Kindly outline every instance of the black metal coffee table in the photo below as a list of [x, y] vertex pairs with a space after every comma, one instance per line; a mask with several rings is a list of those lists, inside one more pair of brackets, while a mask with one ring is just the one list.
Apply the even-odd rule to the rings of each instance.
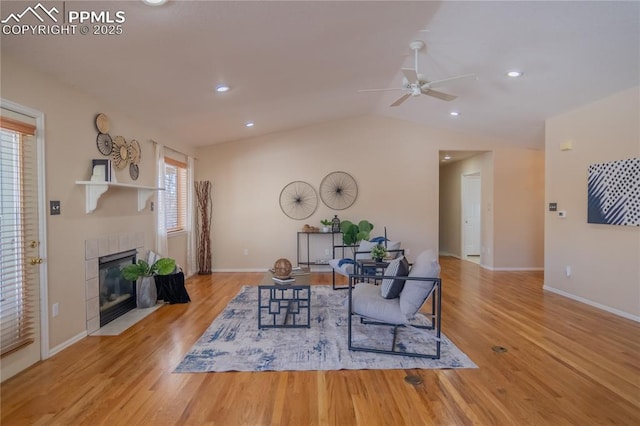
[[259, 292], [258, 297], [258, 328], [299, 328], [303, 327], [310, 328], [310, 308], [311, 294], [309, 280], [309, 274], [299, 275], [294, 276], [295, 282], [288, 284], [278, 284], [273, 281], [271, 272], [267, 272], [258, 287]]

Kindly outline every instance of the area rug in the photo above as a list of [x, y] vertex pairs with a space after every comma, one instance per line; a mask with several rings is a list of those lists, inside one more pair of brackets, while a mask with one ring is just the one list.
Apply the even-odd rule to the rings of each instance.
[[[475, 364], [443, 334], [441, 342], [441, 358], [437, 360], [363, 352], [349, 351], [347, 339], [347, 291], [332, 290], [330, 286], [311, 286], [311, 328], [280, 328], [258, 329], [258, 288], [254, 286], [245, 286], [208, 328], [173, 372], [183, 373], [237, 371], [291, 371], [314, 370], [367, 369], [432, 369], [477, 368]], [[383, 341], [390, 345], [392, 337], [392, 326], [361, 325], [354, 319], [353, 335], [355, 342], [366, 342]], [[423, 330], [412, 328], [402, 328], [399, 333], [399, 341], [409, 350], [413, 350], [420, 344], [421, 350], [434, 348], [434, 338]], [[428, 324], [427, 319], [421, 314], [417, 323]]]

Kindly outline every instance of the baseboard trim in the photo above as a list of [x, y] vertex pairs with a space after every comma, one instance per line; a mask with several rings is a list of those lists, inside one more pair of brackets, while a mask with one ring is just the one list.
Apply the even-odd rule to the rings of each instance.
[[545, 290], [591, 306], [605, 311], [624, 318], [640, 323], [640, 316], [636, 316], [628, 313], [593, 301], [549, 286], [544, 285], [542, 290]]
[[60, 352], [75, 343], [88, 336], [86, 330], [55, 347], [51, 348], [49, 351], [49, 358], [54, 355]]
[[462, 260], [462, 259], [459, 255], [451, 253], [445, 252], [439, 252], [439, 256], [450, 257], [454, 257], [454, 258]]
[[502, 271], [507, 272], [514, 272], [539, 271], [544, 271], [544, 267], [492, 267], [487, 265], [481, 264], [480, 266], [485, 269], [498, 272]]

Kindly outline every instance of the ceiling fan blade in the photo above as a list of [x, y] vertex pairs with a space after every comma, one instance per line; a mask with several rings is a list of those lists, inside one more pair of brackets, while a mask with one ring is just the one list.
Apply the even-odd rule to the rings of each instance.
[[465, 74], [467, 75], [462, 75], [454, 77], [448, 78], [427, 83], [422, 86], [422, 88], [427, 89], [435, 88], [440, 87], [451, 84], [457, 83], [468, 79], [477, 78], [476, 74]]
[[404, 76], [410, 84], [413, 84], [418, 82], [418, 77], [417, 73], [415, 69], [409, 69], [403, 68], [401, 70]]
[[398, 106], [401, 104], [412, 95], [409, 93], [406, 94], [402, 96], [389, 106], [394, 107]]
[[386, 88], [384, 89], [361, 89], [356, 91], [359, 92], [370, 92], [385, 91], [389, 91], [406, 90], [403, 88]]
[[452, 95], [445, 93], [428, 89], [422, 89], [421, 92], [426, 95], [430, 96], [446, 101], [451, 101], [457, 98], [457, 96]]

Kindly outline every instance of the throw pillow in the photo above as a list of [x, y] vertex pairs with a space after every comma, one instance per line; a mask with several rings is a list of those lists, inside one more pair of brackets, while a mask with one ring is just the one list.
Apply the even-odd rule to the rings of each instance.
[[373, 247], [374, 247], [378, 244], [377, 243], [364, 240], [363, 239], [360, 243], [355, 256], [356, 261], [357, 260], [364, 259], [368, 259], [372, 258], [370, 253]]
[[[390, 299], [398, 297], [402, 291], [405, 284], [405, 278], [384, 278], [381, 284], [381, 294], [383, 298]], [[404, 256], [401, 257], [390, 262], [384, 273], [385, 276], [402, 277], [406, 277], [409, 271], [409, 266], [408, 262]]]
[[401, 246], [401, 242], [394, 242], [388, 241], [386, 246], [388, 253], [388, 257], [393, 259], [398, 258], [401, 256], [401, 252], [399, 251]]

